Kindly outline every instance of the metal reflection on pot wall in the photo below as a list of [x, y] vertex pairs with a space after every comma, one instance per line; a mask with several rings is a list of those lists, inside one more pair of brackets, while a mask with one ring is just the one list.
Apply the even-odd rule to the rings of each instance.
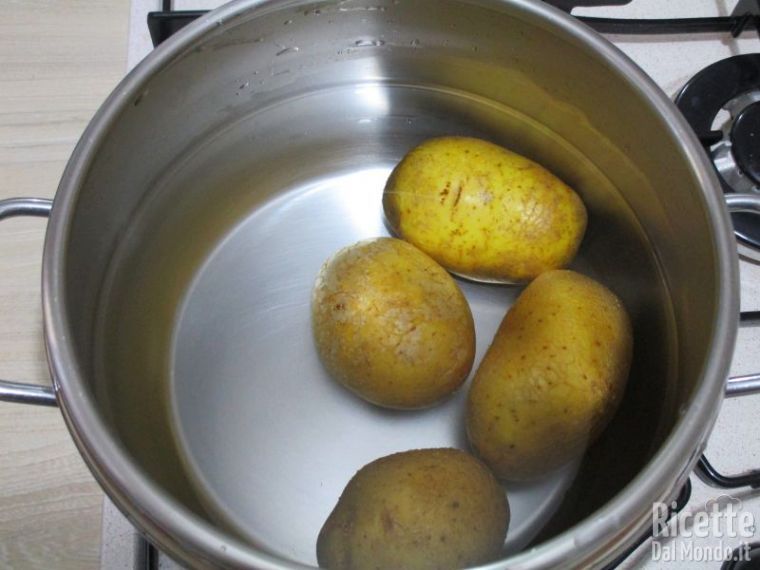
[[372, 84], [370, 83], [357, 88], [355, 91], [356, 96], [364, 100], [365, 104], [364, 107], [381, 115], [387, 114], [391, 109], [390, 101], [383, 87], [379, 84]]

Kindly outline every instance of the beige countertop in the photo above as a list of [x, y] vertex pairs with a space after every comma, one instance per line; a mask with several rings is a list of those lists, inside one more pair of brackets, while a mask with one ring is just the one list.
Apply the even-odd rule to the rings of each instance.
[[[52, 197], [68, 157], [91, 116], [125, 72], [129, 3], [123, 0], [0, 0], [0, 199], [19, 196]], [[77, 453], [58, 410], [0, 403], [0, 568], [99, 568], [102, 493]], [[39, 285], [44, 219], [14, 219], [0, 222], [0, 378], [49, 383], [44, 356]]]

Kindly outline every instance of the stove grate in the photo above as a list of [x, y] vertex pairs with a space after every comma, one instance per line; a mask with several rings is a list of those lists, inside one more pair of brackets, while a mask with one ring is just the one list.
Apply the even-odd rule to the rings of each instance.
[[[601, 33], [635, 35], [711, 33], [730, 33], [734, 38], [753, 27], [760, 37], [760, 0], [740, 0], [730, 16], [668, 19], [631, 19], [587, 17], [579, 16], [578, 19]], [[148, 26], [154, 48], [196, 19], [204, 15], [208, 11], [178, 11], [172, 10], [171, 0], [163, 0], [162, 10], [149, 13], [147, 19]], [[632, 0], [585, 0], [544, 0], [569, 11], [573, 6], [585, 5], [625, 4]]]

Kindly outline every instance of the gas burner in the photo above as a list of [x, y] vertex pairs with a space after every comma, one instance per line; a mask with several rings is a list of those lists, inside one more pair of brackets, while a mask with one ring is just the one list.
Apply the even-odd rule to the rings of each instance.
[[[746, 54], [725, 59], [708, 66], [692, 78], [676, 96], [675, 102], [694, 130], [714, 164], [725, 192], [760, 193], [760, 54]], [[760, 219], [757, 215], [748, 213], [731, 214], [735, 231], [740, 244], [740, 253], [760, 263]], [[717, 131], [712, 128], [721, 111], [727, 111], [730, 117]]]
[[730, 118], [723, 126], [723, 139], [712, 148], [711, 155], [718, 171], [731, 188], [738, 192], [760, 192], [760, 89], [743, 94], [728, 102], [724, 107], [730, 114]]

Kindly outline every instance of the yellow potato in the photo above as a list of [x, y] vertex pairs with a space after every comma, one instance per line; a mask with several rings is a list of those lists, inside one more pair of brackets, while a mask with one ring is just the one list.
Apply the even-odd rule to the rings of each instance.
[[444, 137], [429, 140], [409, 152], [394, 170], [387, 183], [383, 197], [384, 210], [390, 227], [397, 235], [418, 247], [450, 271], [471, 278], [495, 281], [525, 282], [548, 270], [564, 267], [574, 258], [585, 231], [587, 216], [584, 205], [576, 193], [546, 169], [526, 158], [484, 140], [462, 137]]
[[626, 385], [632, 354], [632, 331], [629, 318], [619, 299], [602, 285], [587, 277], [568, 270], [557, 270], [542, 274], [525, 289], [504, 319], [476, 374], [468, 396], [467, 413], [467, 431], [472, 446], [498, 477], [508, 480], [523, 480], [540, 476], [583, 454], [587, 446], [598, 437], [614, 414]]
[[417, 408], [432, 405], [458, 388], [466, 378], [472, 366], [475, 348], [475, 330], [469, 306], [459, 288], [449, 274], [429, 257], [408, 243], [392, 238], [378, 238], [355, 244], [340, 251], [323, 266], [315, 284], [312, 301], [312, 325], [317, 348], [324, 366], [334, 378], [363, 398], [378, 405], [396, 408]]
[[377, 460], [360, 469], [348, 484], [320, 532], [317, 543], [317, 555], [320, 566], [331, 570], [435, 570], [457, 569], [488, 562], [500, 554], [506, 535], [509, 519], [509, 509], [505, 493], [489, 470], [471, 455], [455, 449], [427, 449], [398, 453]]

